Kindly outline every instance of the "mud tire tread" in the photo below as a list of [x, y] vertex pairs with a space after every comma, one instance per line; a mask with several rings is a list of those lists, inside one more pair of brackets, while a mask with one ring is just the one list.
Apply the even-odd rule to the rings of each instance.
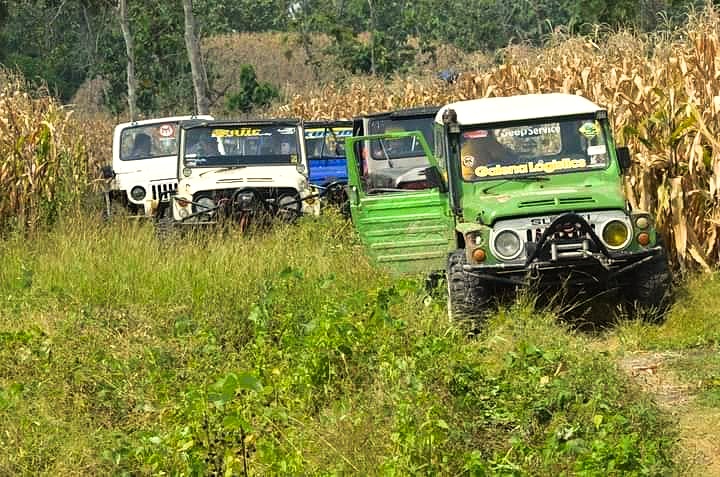
[[491, 299], [489, 288], [483, 284], [481, 279], [467, 272], [463, 268], [467, 261], [464, 249], [449, 254], [447, 272], [448, 296], [448, 313], [451, 320], [456, 321], [470, 321], [476, 324], [481, 324], [485, 319], [485, 312]]

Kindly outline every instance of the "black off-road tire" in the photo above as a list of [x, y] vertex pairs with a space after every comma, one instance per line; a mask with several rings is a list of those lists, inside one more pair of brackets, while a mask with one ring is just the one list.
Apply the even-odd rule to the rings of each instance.
[[665, 251], [664, 250], [649, 262], [641, 266], [628, 277], [624, 293], [627, 300], [633, 305], [636, 315], [650, 321], [657, 322], [663, 320], [669, 308], [672, 288], [672, 280]]
[[451, 321], [467, 321], [479, 326], [485, 320], [487, 308], [491, 300], [491, 294], [488, 286], [479, 278], [464, 270], [463, 266], [468, 262], [464, 250], [458, 250], [449, 255], [447, 269], [448, 305], [448, 315]]
[[161, 242], [167, 241], [172, 237], [174, 229], [174, 220], [170, 217], [163, 217], [156, 220], [155, 223], [155, 228], [156, 238]]
[[158, 211], [158, 214], [155, 218], [154, 222], [156, 238], [161, 242], [164, 242], [170, 239], [174, 231], [175, 225], [171, 209], [167, 204], [163, 204], [162, 209]]

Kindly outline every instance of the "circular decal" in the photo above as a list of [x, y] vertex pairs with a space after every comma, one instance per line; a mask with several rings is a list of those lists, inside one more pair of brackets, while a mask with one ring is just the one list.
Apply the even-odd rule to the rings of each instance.
[[468, 155], [467, 155], [462, 158], [462, 162], [465, 167], [468, 168], [472, 168], [473, 165], [475, 160], [474, 156]]
[[169, 124], [164, 124], [159, 127], [159, 134], [163, 137], [173, 137], [175, 133], [175, 130], [173, 125]]

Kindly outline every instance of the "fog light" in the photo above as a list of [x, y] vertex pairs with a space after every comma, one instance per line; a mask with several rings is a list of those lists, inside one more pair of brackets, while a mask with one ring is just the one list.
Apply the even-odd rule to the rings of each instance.
[[627, 226], [624, 222], [617, 220], [612, 220], [606, 224], [602, 232], [602, 238], [606, 245], [611, 248], [621, 248], [627, 242], [629, 235], [629, 231]]
[[650, 242], [650, 235], [645, 232], [641, 232], [637, 237], [637, 241], [640, 245], [645, 246], [647, 246]]
[[144, 188], [140, 186], [136, 186], [131, 189], [131, 197], [136, 201], [140, 201], [144, 199], [146, 195], [146, 192]]
[[476, 249], [472, 251], [472, 259], [476, 262], [482, 262], [486, 259], [486, 255], [483, 249], [479, 248]]
[[637, 218], [636, 222], [635, 222], [637, 227], [641, 229], [645, 229], [648, 228], [649, 224], [649, 219], [646, 217], [642, 216], [642, 217]]

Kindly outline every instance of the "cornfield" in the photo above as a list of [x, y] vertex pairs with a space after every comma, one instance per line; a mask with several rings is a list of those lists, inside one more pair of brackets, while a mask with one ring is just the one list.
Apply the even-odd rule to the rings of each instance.
[[709, 268], [720, 264], [720, 36], [720, 16], [712, 9], [691, 18], [686, 29], [670, 33], [647, 35], [617, 33], [600, 42], [590, 37], [565, 39], [539, 50], [516, 48], [506, 50], [503, 63], [486, 71], [466, 72], [452, 85], [430, 80], [400, 79], [387, 83], [371, 80], [355, 82], [344, 88], [327, 87], [306, 95], [294, 97], [276, 113], [315, 119], [349, 117], [367, 112], [423, 105], [440, 105], [455, 101], [482, 97], [549, 92], [563, 92], [583, 95], [608, 109], [619, 143], [629, 145], [635, 162], [626, 179], [628, 197], [634, 208], [652, 211], [675, 264], [682, 269]]
[[0, 70], [0, 227], [11, 225], [24, 229], [31, 229], [41, 224], [50, 222], [69, 207], [80, 206], [82, 197], [89, 189], [93, 172], [85, 134], [88, 124], [80, 124], [73, 119], [71, 112], [65, 109], [45, 91], [31, 89], [19, 75], [8, 71]]
[[[306, 119], [345, 118], [369, 112], [424, 105], [440, 105], [457, 100], [540, 92], [569, 92], [585, 96], [608, 109], [619, 143], [629, 145], [635, 162], [626, 177], [626, 187], [631, 206], [653, 212], [674, 263], [681, 269], [709, 269], [720, 264], [720, 38], [720, 16], [711, 9], [689, 18], [687, 28], [677, 31], [644, 35], [621, 32], [606, 37], [601, 41], [594, 37], [557, 39], [543, 50], [518, 47], [505, 49], [502, 63], [491, 68], [465, 72], [452, 85], [429, 78], [405, 77], [386, 82], [369, 78], [357, 78], [343, 86], [328, 86], [292, 96], [287, 103], [271, 111], [271, 115], [302, 117]], [[99, 164], [109, 163], [112, 123], [104, 117], [75, 117], [43, 91], [29, 93], [24, 81], [11, 73], [0, 71], [0, 226], [12, 223], [32, 227], [67, 205], [79, 205], [81, 196], [90, 190]]]

